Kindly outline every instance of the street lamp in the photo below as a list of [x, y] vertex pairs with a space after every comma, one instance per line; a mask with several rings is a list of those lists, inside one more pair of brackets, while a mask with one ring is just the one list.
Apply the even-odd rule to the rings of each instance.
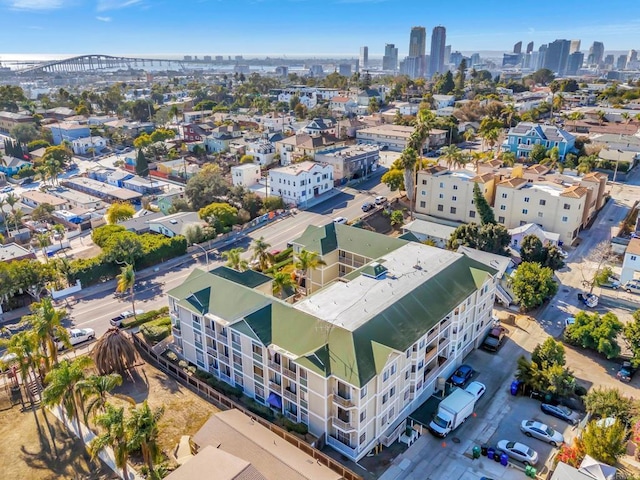
[[203, 247], [202, 246], [195, 243], [193, 243], [190, 245], [201, 249], [205, 254], [206, 261], [206, 265], [209, 266], [209, 262], [208, 251]]

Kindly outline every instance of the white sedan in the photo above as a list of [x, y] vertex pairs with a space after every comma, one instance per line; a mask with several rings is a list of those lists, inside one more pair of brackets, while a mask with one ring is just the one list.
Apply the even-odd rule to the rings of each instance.
[[514, 442], [505, 440], [500, 440], [497, 445], [498, 450], [507, 454], [509, 457], [522, 462], [526, 465], [535, 465], [538, 461], [538, 453], [534, 450], [526, 445], [518, 442]]
[[[70, 345], [74, 346], [87, 341], [95, 339], [95, 331], [90, 328], [83, 328], [81, 329], [72, 329], [68, 330]], [[66, 346], [63, 342], [57, 341], [58, 350], [63, 350]]]
[[521, 424], [521, 430], [526, 436], [536, 438], [546, 442], [556, 447], [564, 443], [564, 438], [562, 434], [554, 430], [545, 424], [534, 420], [524, 420]]
[[474, 395], [476, 399], [476, 401], [485, 393], [486, 389], [485, 385], [480, 382], [476, 381], [474, 381], [469, 383], [465, 389], [465, 391], [466, 391]]
[[348, 220], [344, 217], [337, 217], [333, 219], [333, 223], [338, 224], [346, 224]]

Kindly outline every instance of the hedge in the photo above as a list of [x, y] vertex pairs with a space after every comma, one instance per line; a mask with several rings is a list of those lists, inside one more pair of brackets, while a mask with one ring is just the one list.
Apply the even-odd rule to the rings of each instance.
[[308, 428], [306, 424], [294, 422], [283, 416], [282, 421], [283, 425], [287, 431], [292, 431], [298, 433], [305, 436], [308, 432]]
[[156, 343], [161, 341], [170, 335], [171, 331], [171, 319], [168, 317], [161, 317], [155, 320], [149, 322], [141, 326], [140, 331], [148, 343]]
[[219, 380], [213, 375], [205, 371], [198, 369], [195, 373], [196, 377], [197, 377], [204, 381], [209, 385], [215, 389], [226, 395], [231, 397], [240, 398], [243, 394], [243, 389], [239, 387], [235, 387], [225, 382]]
[[289, 247], [281, 252], [274, 256], [274, 263], [278, 263], [284, 261], [290, 257], [293, 252], [293, 248]]
[[275, 264], [268, 269], [263, 272], [265, 274], [270, 274], [278, 271], [283, 267], [289, 264], [293, 263], [293, 257], [290, 257], [285, 260], [281, 262]]
[[160, 309], [148, 311], [136, 316], [122, 322], [122, 328], [129, 328], [137, 326], [142, 325], [164, 315], [166, 316], [170, 309], [166, 306]]

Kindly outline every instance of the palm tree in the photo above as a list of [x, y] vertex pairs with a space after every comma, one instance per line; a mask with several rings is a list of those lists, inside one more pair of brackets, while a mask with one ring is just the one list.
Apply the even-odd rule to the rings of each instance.
[[244, 252], [244, 248], [238, 247], [222, 252], [222, 257], [227, 261], [226, 266], [233, 269], [241, 272], [247, 270], [248, 266], [247, 261], [241, 258], [241, 254]]
[[41, 233], [37, 234], [36, 239], [36, 241], [38, 246], [42, 251], [43, 255], [48, 262], [48, 257], [45, 248], [51, 246], [51, 243], [52, 245], [50, 234], [47, 232], [43, 233]]
[[57, 341], [67, 344], [69, 344], [68, 333], [61, 323], [67, 312], [62, 309], [56, 309], [50, 297], [45, 297], [41, 300], [31, 305], [31, 315], [23, 317], [22, 323], [30, 326], [32, 331], [35, 335], [45, 363], [45, 372], [49, 371], [53, 365], [57, 365], [58, 361], [58, 350]]
[[322, 265], [326, 265], [326, 262], [320, 258], [317, 252], [310, 251], [303, 249], [298, 255], [294, 263], [294, 265], [297, 271], [298, 283], [298, 287], [302, 286], [302, 281], [305, 280], [305, 288], [306, 286], [307, 271], [315, 269]]
[[5, 202], [10, 206], [12, 213], [15, 209], [15, 204], [18, 203], [19, 199], [15, 196], [13, 192], [10, 192], [5, 198]]
[[553, 122], [553, 110], [554, 106], [555, 94], [559, 91], [561, 86], [559, 85], [561, 84], [556, 81], [552, 81], [549, 86], [550, 92], [551, 90], [552, 96], [550, 114], [551, 122]]
[[583, 119], [584, 119], [584, 114], [580, 111], [576, 111], [569, 114], [568, 118], [569, 120], [574, 122], [574, 133], [577, 129], [577, 122]]
[[105, 375], [92, 375], [78, 382], [76, 388], [82, 398], [85, 405], [84, 416], [85, 423], [87, 423], [89, 415], [93, 412], [94, 419], [98, 412], [104, 413], [105, 407], [107, 403], [107, 394], [116, 387], [122, 385], [122, 376], [116, 373]]
[[599, 110], [595, 112], [595, 113], [598, 118], [599, 123], [600, 127], [604, 122], [606, 118], [606, 114], [603, 110]]
[[624, 121], [625, 124], [627, 124], [630, 122], [631, 118], [630, 114], [627, 112], [623, 112], [622, 114], [621, 112], [621, 117]]
[[268, 251], [271, 245], [264, 241], [264, 236], [259, 239], [254, 240], [252, 247], [252, 251], [253, 251], [251, 259], [258, 261], [259, 267], [261, 271], [267, 270], [274, 260], [273, 256]]
[[540, 162], [541, 165], [545, 165], [552, 169], [557, 168], [560, 164], [560, 160], [559, 151], [558, 147], [552, 147], [547, 153], [548, 156]]
[[495, 145], [500, 137], [501, 133], [501, 130], [497, 128], [493, 128], [486, 131], [483, 135], [483, 139], [485, 143], [489, 146], [489, 149], [493, 149]]
[[292, 274], [282, 271], [274, 273], [272, 284], [273, 284], [273, 295], [282, 298], [284, 293], [295, 284], [295, 283], [291, 275]]
[[126, 427], [123, 407], [116, 407], [108, 403], [106, 405], [105, 412], [96, 418], [96, 424], [102, 428], [103, 432], [93, 439], [89, 445], [89, 451], [93, 460], [97, 457], [99, 453], [107, 447], [111, 447], [114, 453], [116, 466], [122, 470], [123, 478], [129, 480], [128, 469], [128, 460], [131, 449], [131, 444], [128, 431]]
[[83, 438], [80, 419], [81, 408], [79, 404], [81, 400], [77, 391], [76, 387], [79, 382], [84, 379], [84, 370], [92, 364], [92, 360], [86, 356], [76, 357], [73, 361], [65, 359], [60, 362], [46, 375], [45, 380], [47, 385], [42, 394], [44, 404], [50, 406], [57, 405], [61, 405], [65, 414], [70, 421], [76, 418], [79, 437]]
[[116, 277], [117, 279], [116, 292], [121, 293], [129, 292], [132, 305], [132, 310], [134, 317], [136, 316], [135, 305], [135, 296], [134, 292], [135, 282], [135, 275], [134, 266], [128, 263], [121, 267], [121, 273]]
[[134, 366], [137, 359], [137, 355], [135, 347], [125, 332], [116, 327], [111, 327], [97, 341], [92, 349], [91, 354], [97, 370], [100, 375], [105, 375], [115, 372], [124, 375], [130, 368]]
[[475, 139], [476, 135], [475, 130], [474, 132], [473, 128], [468, 128], [464, 131], [463, 136], [464, 138], [467, 143], [469, 143], [473, 141]]
[[557, 112], [559, 112], [563, 109], [565, 102], [564, 96], [562, 94], [558, 94], [554, 99], [553, 102], [553, 106]]
[[479, 168], [480, 164], [486, 162], [487, 158], [486, 152], [474, 151], [471, 154], [471, 159], [475, 167], [476, 174], [477, 173], [479, 173]]
[[416, 150], [410, 147], [406, 147], [403, 151], [398, 160], [403, 170], [403, 174], [406, 196], [411, 203], [414, 195], [415, 175], [416, 166], [418, 161], [418, 155]]
[[513, 121], [517, 116], [518, 111], [517, 110], [513, 104], [506, 104], [502, 112], [502, 116], [505, 120], [507, 127], [509, 128], [513, 126]]
[[154, 472], [154, 460], [157, 459], [159, 452], [157, 441], [159, 432], [158, 423], [164, 412], [164, 408], [160, 408], [153, 410], [149, 407], [146, 399], [140, 407], [131, 409], [130, 416], [125, 423], [130, 436], [129, 442], [133, 450], [140, 449], [144, 460], [148, 467], [150, 472]]
[[15, 231], [18, 232], [19, 228], [19, 226], [24, 215], [24, 213], [22, 209], [21, 208], [17, 208], [12, 212], [11, 219], [15, 227]]
[[458, 168], [464, 166], [462, 151], [458, 147], [454, 145], [450, 145], [442, 148], [442, 153], [441, 158], [445, 160], [446, 164], [449, 169], [453, 166], [453, 167]]

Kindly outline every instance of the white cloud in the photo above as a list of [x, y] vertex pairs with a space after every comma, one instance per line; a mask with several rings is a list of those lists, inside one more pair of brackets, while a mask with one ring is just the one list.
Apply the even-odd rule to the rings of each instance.
[[110, 17], [100, 16], [96, 16], [96, 19], [102, 22], [111, 22], [112, 18]]
[[32, 11], [45, 10], [53, 10], [63, 8], [68, 6], [75, 2], [68, 0], [9, 0], [4, 2], [12, 9], [17, 10], [28, 10]]
[[130, 7], [142, 3], [142, 0], [97, 0], [97, 11], [99, 12], [111, 10], [115, 10]]

